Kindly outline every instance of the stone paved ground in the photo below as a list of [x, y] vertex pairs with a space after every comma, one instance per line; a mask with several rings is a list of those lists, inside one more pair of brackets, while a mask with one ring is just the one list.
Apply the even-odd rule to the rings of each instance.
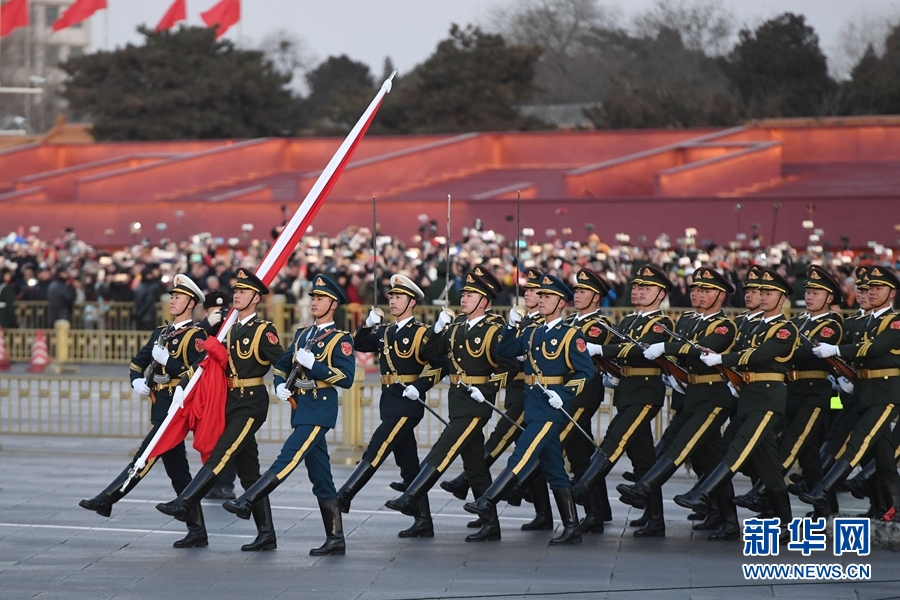
[[[522, 532], [517, 527], [529, 517], [529, 504], [519, 508], [502, 506], [503, 541], [495, 543], [465, 544], [467, 515], [458, 501], [439, 489], [430, 494], [437, 536], [433, 539], [402, 540], [395, 535], [410, 519], [382, 507], [384, 501], [396, 495], [387, 485], [398, 473], [389, 462], [360, 494], [344, 521], [349, 552], [343, 557], [310, 558], [307, 550], [323, 542], [322, 526], [303, 466], [272, 495], [279, 547], [275, 552], [243, 553], [237, 548], [254, 536], [252, 522], [238, 520], [212, 501], [203, 503], [211, 538], [208, 549], [175, 550], [170, 545], [183, 534], [183, 525], [155, 511], [154, 504], [174, 497], [162, 468], [157, 468], [105, 519], [76, 506], [79, 499], [94, 495], [125, 465], [138, 442], [125, 439], [4, 436], [0, 453], [0, 600], [63, 598], [67, 600], [210, 598], [282, 599], [547, 598], [638, 600], [785, 598], [797, 599], [879, 599], [900, 597], [899, 555], [877, 548], [866, 558], [821, 555], [805, 560], [799, 553], [785, 552], [771, 562], [871, 563], [871, 582], [779, 583], [745, 581], [741, 573], [741, 543], [713, 543], [691, 533], [684, 510], [667, 501], [667, 538], [638, 541], [626, 526], [629, 508], [614, 501], [614, 522], [603, 535], [588, 535], [581, 546], [552, 548], [546, 544], [550, 532]], [[678, 475], [665, 488], [666, 499], [688, 489], [694, 481]], [[279, 447], [267, 444], [261, 448], [262, 461], [273, 461]], [[338, 484], [348, 476], [352, 467], [340, 465], [333, 468]], [[619, 481], [624, 465], [619, 465], [610, 480], [610, 490]], [[806, 509], [795, 503], [795, 515]], [[745, 480], [736, 487], [746, 490]]]

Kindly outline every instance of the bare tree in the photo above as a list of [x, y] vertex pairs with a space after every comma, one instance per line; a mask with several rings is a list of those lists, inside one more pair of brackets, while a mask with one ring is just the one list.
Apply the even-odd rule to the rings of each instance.
[[639, 37], [656, 38], [662, 29], [674, 30], [681, 35], [685, 48], [703, 53], [709, 56], [722, 56], [730, 50], [737, 27], [734, 15], [725, 8], [721, 0], [658, 0], [653, 7], [633, 18], [634, 33]]
[[305, 75], [313, 68], [318, 61], [314, 54], [309, 49], [305, 41], [297, 35], [286, 30], [281, 29], [265, 36], [260, 44], [259, 48], [273, 64], [276, 69], [283, 74], [288, 74], [292, 75], [291, 86], [295, 91], [303, 93], [307, 92]]
[[871, 45], [878, 56], [883, 56], [885, 49], [885, 41], [888, 35], [900, 21], [900, 15], [896, 14], [888, 16], [863, 13], [853, 20], [847, 22], [839, 33], [835, 46], [830, 49], [829, 71], [832, 77], [839, 81], [848, 79], [853, 68], [866, 53], [867, 48]]

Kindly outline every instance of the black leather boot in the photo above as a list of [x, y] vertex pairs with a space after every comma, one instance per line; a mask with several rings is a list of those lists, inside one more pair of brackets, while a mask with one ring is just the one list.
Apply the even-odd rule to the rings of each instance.
[[208, 537], [201, 505], [198, 502], [193, 508], [187, 522], [188, 530], [187, 536], [173, 543], [173, 548], [187, 548], [204, 547], [208, 546]]
[[800, 494], [799, 499], [805, 503], [813, 505], [814, 509], [822, 513], [827, 513], [829, 503], [828, 499], [829, 493], [836, 490], [838, 485], [844, 481], [853, 468], [847, 460], [841, 459], [835, 462], [825, 475], [823, 479], [814, 489], [809, 492]]
[[888, 511], [888, 505], [884, 488], [881, 482], [878, 478], [872, 478], [868, 481], [870, 505], [868, 511], [862, 516], [872, 519], [879, 519]]
[[715, 496], [715, 502], [721, 525], [715, 532], [709, 535], [707, 539], [711, 541], [724, 541], [738, 538], [741, 531], [736, 509], [736, 507], [733, 501], [734, 495], [733, 485], [731, 480], [718, 487]]
[[344, 555], [346, 547], [343, 533], [341, 512], [339, 502], [337, 498], [332, 498], [328, 499], [318, 499], [319, 506], [326, 534], [326, 541], [322, 546], [310, 550], [309, 554], [313, 556], [340, 555]]
[[645, 507], [641, 516], [636, 519], [628, 520], [628, 526], [634, 528], [638, 528], [643, 527], [647, 524], [648, 520], [648, 514], [649, 510]]
[[428, 492], [441, 477], [442, 473], [433, 466], [427, 463], [421, 469], [419, 473], [413, 481], [408, 486], [406, 491], [399, 497], [386, 502], [385, 506], [409, 516], [415, 517], [419, 498]]
[[744, 508], [756, 513], [764, 512], [767, 508], [765, 489], [765, 484], [761, 481], [757, 481], [748, 493], [739, 496], [735, 496], [733, 500], [734, 505]]
[[428, 495], [424, 494], [418, 501], [417, 506], [417, 511], [415, 516], [413, 525], [409, 528], [401, 531], [397, 534], [399, 538], [434, 537], [434, 530]]
[[440, 483], [440, 488], [452, 494], [456, 499], [466, 500], [470, 486], [464, 472], [462, 473], [452, 480], [445, 480]]
[[124, 492], [122, 488], [128, 479], [128, 475], [131, 465], [128, 466], [99, 494], [93, 498], [89, 499], [84, 499], [79, 502], [79, 506], [97, 513], [102, 516], [107, 517], [111, 516], [112, 505], [121, 499], [137, 485], [142, 477], [136, 477], [129, 482]]
[[522, 531], [547, 530], [553, 530], [554, 527], [552, 510], [546, 478], [541, 473], [531, 484], [529, 488], [535, 511], [535, 518], [531, 521], [520, 526]]
[[604, 522], [612, 522], [612, 512], [605, 478], [602, 480], [596, 481], [594, 486], [596, 490], [602, 518]]
[[698, 511], [708, 511], [710, 504], [710, 495], [715, 491], [717, 487], [732, 479], [734, 474], [727, 465], [720, 463], [701, 481], [687, 494], [676, 495], [673, 500], [680, 506]]
[[672, 460], [664, 456], [659, 459], [636, 483], [630, 485], [626, 484], [618, 484], [615, 489], [620, 493], [622, 501], [637, 508], [644, 508], [650, 493], [656, 489], [661, 489], [662, 485], [676, 472], [677, 466]]
[[654, 487], [646, 497], [647, 509], [647, 523], [641, 528], [634, 531], [633, 536], [638, 538], [647, 537], [665, 537], [665, 525], [663, 505], [662, 491], [660, 487]]
[[389, 487], [394, 490], [401, 493], [405, 492], [408, 486], [405, 482], [402, 481], [398, 482], [390, 482]]
[[[703, 531], [707, 530], [714, 531], [720, 528], [722, 524], [722, 519], [720, 515], [718, 504], [718, 494], [712, 494], [709, 498], [709, 504], [708, 509], [702, 520], [694, 521], [692, 525], [692, 530]], [[733, 499], [733, 486], [731, 496]]]
[[217, 477], [213, 470], [204, 465], [194, 478], [177, 498], [167, 503], [161, 503], [156, 506], [157, 510], [182, 522], [187, 522], [194, 506], [200, 502], [216, 482]]
[[559, 536], [551, 539], [549, 545], [557, 545], [578, 544], [582, 542], [582, 536], [579, 527], [579, 521], [573, 495], [572, 488], [560, 488], [552, 491], [554, 495], [563, 525], [563, 530]]
[[593, 453], [589, 467], [576, 485], [572, 489], [572, 494], [575, 501], [582, 505], [587, 502], [589, 489], [594, 485], [598, 478], [604, 478], [614, 465], [602, 451], [598, 450]]
[[467, 528], [475, 528], [477, 529], [482, 527], [484, 522], [483, 521], [480, 517], [477, 518], [471, 521], [467, 522]]
[[510, 489], [518, 483], [519, 479], [511, 469], [504, 469], [492, 483], [485, 492], [478, 497], [475, 501], [466, 503], [463, 507], [466, 511], [479, 516], [483, 521], [487, 522], [492, 515], [496, 515], [495, 507], [497, 503]]
[[277, 548], [276, 536], [272, 516], [270, 502], [268, 496], [264, 496], [253, 505], [252, 512], [258, 532], [256, 539], [252, 542], [241, 547], [241, 551], [264, 551], [273, 550]]
[[850, 492], [855, 498], [864, 499], [868, 496], [870, 489], [869, 482], [872, 478], [875, 472], [875, 461], [871, 460], [858, 474], [853, 477], [846, 479], [841, 486], [842, 489]]
[[237, 499], [224, 502], [222, 506], [227, 511], [238, 516], [239, 518], [247, 520], [252, 514], [254, 505], [262, 499], [268, 496], [281, 482], [277, 477], [274, 471], [266, 471], [258, 480]]
[[[491, 504], [488, 513], [481, 516], [482, 527], [476, 532], [465, 537], [465, 542], [471, 542], [498, 541], [501, 539], [501, 531], [495, 505]], [[488, 492], [479, 497], [483, 498]]]
[[[602, 511], [601, 500], [599, 489], [601, 485], [595, 485], [588, 494], [588, 500], [585, 506], [585, 517], [581, 520], [579, 529], [583, 533], [604, 533], [604, 519]], [[605, 481], [601, 481], [602, 487], [605, 488]]]
[[781, 492], [773, 492], [769, 490], [766, 491], [772, 510], [774, 517], [780, 518], [780, 526], [781, 532], [779, 536], [779, 544], [786, 544], [790, 539], [790, 533], [788, 526], [792, 520], [792, 513], [790, 503], [790, 496], [786, 489]]
[[377, 468], [373, 467], [369, 461], [360, 461], [348, 479], [341, 487], [338, 491], [338, 499], [341, 512], [348, 513], [350, 509], [351, 503], [356, 494], [360, 491], [376, 472]]

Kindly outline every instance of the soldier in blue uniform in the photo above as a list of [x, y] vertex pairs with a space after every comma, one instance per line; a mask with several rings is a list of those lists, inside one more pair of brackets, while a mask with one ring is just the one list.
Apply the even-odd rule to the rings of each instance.
[[[174, 324], [156, 328], [148, 341], [133, 359], [130, 368], [130, 376], [133, 389], [143, 396], [152, 396], [150, 421], [153, 427], [145, 438], [134, 458], [142, 454], [167, 416], [172, 400], [173, 390], [183, 375], [193, 373], [193, 368], [206, 356], [202, 344], [207, 334], [193, 323], [192, 314], [194, 307], [205, 300], [204, 294], [186, 275], [178, 274], [174, 279], [169, 306]], [[148, 472], [156, 461], [155, 457], [148, 460], [146, 465], [122, 492], [133, 462], [112, 481], [103, 492], [91, 499], [82, 499], [79, 505], [106, 517], [110, 517], [112, 506], [133, 489]], [[191, 477], [184, 441], [160, 456], [176, 493], [180, 494], [191, 481]], [[172, 545], [176, 548], [202, 547], [209, 545], [201, 508], [198, 504], [187, 519], [188, 535]], [[152, 364], [154, 368], [149, 383], [145, 372]]]
[[[284, 352], [273, 324], [256, 317], [256, 307], [269, 289], [254, 273], [244, 268], [238, 268], [233, 293], [233, 308], [238, 312], [237, 321], [227, 334], [225, 346], [229, 356], [226, 372], [228, 391], [225, 406], [225, 428], [210, 456], [194, 478], [175, 500], [157, 505], [157, 510], [184, 522], [216, 483], [218, 475], [232, 462], [243, 487], [249, 489], [260, 477], [258, 451], [255, 434], [268, 417], [269, 399], [264, 377]], [[254, 541], [241, 547], [241, 551], [258, 551], [275, 549], [277, 545], [269, 502], [265, 501], [254, 507], [253, 516], [259, 533]], [[188, 373], [179, 383], [178, 390], [182, 393], [190, 377]]]
[[[518, 336], [516, 327], [519, 320], [512, 314], [497, 351], [510, 358], [524, 356], [527, 389], [525, 399], [525, 431], [520, 435], [506, 468], [478, 499], [464, 506], [465, 510], [478, 515], [487, 522], [496, 518], [496, 503], [519, 482], [519, 475], [531, 467], [536, 458], [555, 496], [564, 527], [560, 536], [549, 541], [551, 545], [580, 543], [582, 539], [570, 480], [565, 470], [560, 433], [568, 421], [563, 413], [595, 373], [581, 329], [571, 327], [562, 323], [562, 311], [572, 296], [571, 290], [557, 277], [544, 274], [541, 280], [539, 309], [544, 317], [544, 325], [530, 328]], [[499, 524], [494, 539], [500, 539]]]
[[249, 519], [252, 511], [262, 502], [267, 502], [269, 494], [289, 476], [301, 461], [305, 462], [314, 493], [317, 498], [327, 537], [323, 546], [309, 550], [311, 555], [344, 555], [345, 549], [341, 513], [331, 471], [326, 436], [335, 426], [338, 413], [338, 387], [346, 389], [352, 387], [355, 371], [352, 337], [335, 327], [334, 314], [338, 306], [347, 302], [345, 294], [333, 281], [323, 275], [317, 275], [313, 283], [310, 310], [316, 321], [312, 326], [298, 329], [288, 349], [275, 364], [274, 379], [277, 397], [292, 403], [291, 420], [293, 431], [286, 441], [277, 459], [259, 479], [237, 499], [223, 503], [225, 509], [243, 519]]
[[[358, 328], [354, 337], [356, 351], [379, 353], [382, 391], [379, 407], [381, 422], [374, 432], [368, 446], [356, 468], [338, 492], [341, 511], [348, 512], [353, 498], [371, 478], [387, 457], [393, 453], [405, 485], [410, 484], [420, 471], [415, 430], [424, 415], [424, 401], [427, 392], [447, 373], [447, 358], [436, 356], [427, 359], [422, 356], [423, 340], [428, 327], [414, 318], [413, 310], [424, 297], [424, 293], [413, 281], [402, 275], [393, 275], [390, 280], [391, 287], [388, 292], [390, 312], [397, 322], [393, 324], [382, 324], [383, 315], [379, 309], [372, 309], [363, 325]], [[398, 533], [399, 537], [434, 537], [433, 525], [427, 494], [423, 494], [419, 500], [413, 526]]]

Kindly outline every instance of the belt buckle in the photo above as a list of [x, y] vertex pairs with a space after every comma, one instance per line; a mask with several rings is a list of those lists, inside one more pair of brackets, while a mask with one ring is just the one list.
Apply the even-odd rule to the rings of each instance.
[[786, 376], [786, 380], [789, 382], [793, 382], [798, 381], [798, 371], [794, 370], [789, 370]]
[[753, 383], [754, 379], [754, 373], [752, 372], [743, 372], [742, 374], [742, 378], [744, 383], [749, 384]]
[[868, 369], [859, 369], [858, 368], [857, 373], [858, 378], [863, 379], [869, 379], [868, 374], [870, 370]]

